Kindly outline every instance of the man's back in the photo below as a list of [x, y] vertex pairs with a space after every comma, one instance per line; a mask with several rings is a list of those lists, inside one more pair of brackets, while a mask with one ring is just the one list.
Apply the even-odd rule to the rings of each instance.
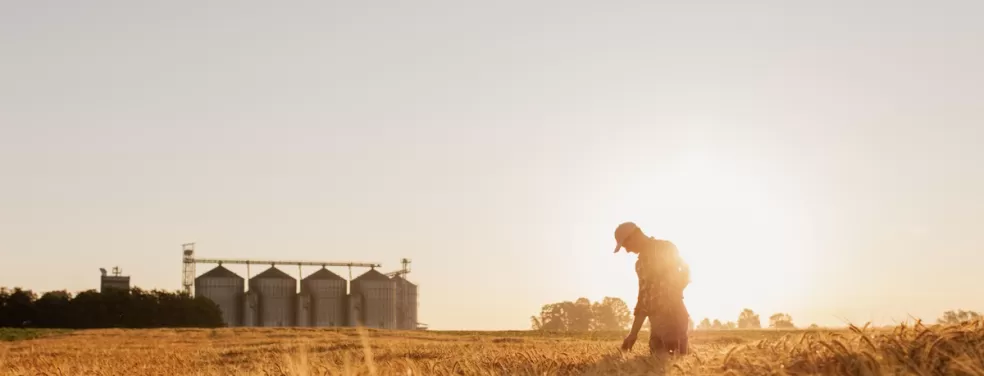
[[682, 292], [690, 282], [689, 267], [680, 257], [676, 246], [671, 242], [663, 240], [652, 239], [653, 247], [640, 252], [636, 264], [636, 272], [640, 282], [640, 288], [644, 283], [650, 286], [656, 285], [661, 288], [660, 294], [669, 297], [678, 297], [682, 300]]

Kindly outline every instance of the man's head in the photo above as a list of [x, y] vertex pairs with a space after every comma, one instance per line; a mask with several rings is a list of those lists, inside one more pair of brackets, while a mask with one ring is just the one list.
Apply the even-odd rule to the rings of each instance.
[[648, 238], [637, 225], [632, 222], [625, 222], [618, 226], [615, 231], [616, 247], [614, 252], [616, 253], [623, 247], [630, 253], [638, 253], [644, 248]]

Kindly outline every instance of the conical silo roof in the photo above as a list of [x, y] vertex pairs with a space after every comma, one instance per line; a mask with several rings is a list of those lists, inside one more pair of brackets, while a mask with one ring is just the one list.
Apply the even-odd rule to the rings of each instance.
[[304, 280], [340, 280], [342, 281], [346, 280], [342, 277], [324, 268], [323, 268], [304, 278]]
[[198, 278], [234, 278], [243, 279], [242, 277], [220, 265], [199, 276]]
[[353, 281], [364, 281], [362, 280], [370, 281], [374, 280], [385, 281], [390, 281], [390, 278], [379, 272], [374, 269], [372, 269], [354, 279]]
[[250, 279], [286, 279], [297, 280], [288, 274], [274, 267], [272, 267], [258, 274]]
[[392, 278], [392, 280], [398, 285], [410, 285], [414, 286], [416, 285], [398, 275], [397, 275]]

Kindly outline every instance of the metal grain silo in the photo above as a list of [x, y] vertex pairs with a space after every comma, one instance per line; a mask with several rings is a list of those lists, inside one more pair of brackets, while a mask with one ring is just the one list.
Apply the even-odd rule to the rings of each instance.
[[257, 294], [259, 299], [258, 326], [267, 327], [280, 327], [293, 326], [295, 318], [296, 300], [296, 279], [274, 267], [272, 267], [250, 279], [249, 284], [250, 291]]
[[310, 295], [311, 301], [311, 325], [317, 327], [340, 326], [345, 325], [346, 309], [346, 299], [347, 280], [328, 270], [323, 268], [303, 279], [301, 283], [301, 293]]
[[363, 326], [373, 328], [396, 329], [396, 312], [395, 307], [396, 293], [394, 280], [373, 269], [352, 280], [352, 295], [362, 294], [362, 306]]
[[397, 329], [412, 330], [416, 329], [417, 323], [417, 286], [405, 279], [396, 275], [393, 279], [395, 286], [395, 304]]
[[220, 265], [196, 278], [194, 282], [195, 286], [195, 295], [205, 297], [217, 304], [222, 313], [222, 319], [226, 326], [231, 327], [243, 325], [241, 315], [243, 304], [243, 299], [245, 280], [241, 277]]

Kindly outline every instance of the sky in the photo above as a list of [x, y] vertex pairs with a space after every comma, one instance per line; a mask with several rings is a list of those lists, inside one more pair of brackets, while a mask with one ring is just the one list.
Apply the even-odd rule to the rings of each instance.
[[745, 306], [763, 315], [788, 312], [796, 325], [892, 324], [917, 317], [932, 320], [948, 309], [982, 309], [979, 267], [984, 261], [984, 69], [984, 2], [853, 1], [797, 2], [777, 1], [704, 1], [288, 2], [95, 1], [83, 2], [0, 2], [0, 286], [20, 286], [38, 291], [98, 289], [99, 268], [121, 267], [137, 287], [181, 289], [181, 243], [193, 242], [202, 257], [380, 262], [383, 271], [398, 270], [400, 258], [412, 258], [411, 281], [419, 285], [419, 320], [434, 329], [526, 329], [543, 304], [615, 296], [635, 305], [634, 255], [613, 254], [615, 226], [633, 220], [649, 235], [674, 242], [690, 265], [693, 279], [684, 296], [692, 317], [734, 321]]

